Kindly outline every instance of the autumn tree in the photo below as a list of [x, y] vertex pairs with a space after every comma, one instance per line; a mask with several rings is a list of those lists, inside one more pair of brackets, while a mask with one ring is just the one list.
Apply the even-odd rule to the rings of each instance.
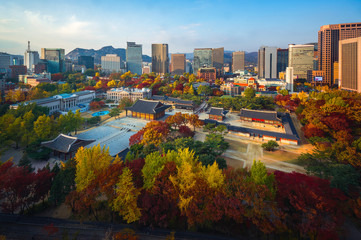
[[[109, 154], [109, 149], [105, 149], [105, 145], [102, 149], [99, 145], [88, 148], [83, 147], [79, 148], [75, 156], [76, 164], [76, 177], [75, 179], [77, 191], [81, 191], [96, 177], [95, 172], [97, 171], [101, 171], [106, 168], [112, 163], [113, 159]], [[119, 162], [119, 159], [114, 160]]]
[[194, 132], [196, 127], [200, 127], [203, 126], [203, 121], [199, 120], [199, 116], [196, 114], [190, 114], [186, 115], [187, 122], [191, 125], [192, 125], [194, 129], [194, 131], [193, 129]]
[[179, 128], [181, 125], [185, 125], [188, 122], [187, 117], [188, 114], [183, 114], [180, 112], [175, 113], [175, 114], [168, 117], [165, 122], [171, 126], [175, 128]]
[[137, 204], [137, 199], [140, 194], [140, 190], [136, 188], [133, 183], [132, 177], [132, 173], [129, 168], [124, 168], [122, 173], [119, 178], [117, 185], [116, 192], [117, 197], [113, 201], [111, 205], [113, 210], [119, 213], [120, 216], [129, 223], [139, 220], [141, 215], [141, 211]]

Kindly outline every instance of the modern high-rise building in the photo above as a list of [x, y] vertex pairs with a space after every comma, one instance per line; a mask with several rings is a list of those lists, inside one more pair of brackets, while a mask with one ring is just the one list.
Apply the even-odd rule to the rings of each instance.
[[31, 51], [30, 48], [30, 41], [28, 41], [28, 48], [25, 52], [24, 57], [25, 55], [25, 64], [24, 64], [30, 72], [34, 72], [35, 65], [39, 63], [39, 53], [36, 51]]
[[352, 38], [339, 41], [339, 63], [338, 61], [339, 72], [338, 70], [339, 75], [340, 83], [339, 87], [344, 90], [355, 91], [361, 93], [361, 37], [356, 38]]
[[217, 72], [217, 76], [221, 76], [223, 73], [224, 55], [224, 49], [223, 47], [221, 48], [213, 48], [212, 51], [212, 64], [214, 68], [215, 68]]
[[90, 56], [79, 56], [78, 59], [78, 65], [83, 65], [87, 68], [85, 69], [94, 69], [94, 57]]
[[106, 56], [102, 56], [101, 59], [101, 66], [102, 70], [109, 73], [114, 72], [120, 72], [121, 70], [121, 58], [115, 54], [106, 54]]
[[279, 49], [281, 48], [277, 49], [277, 75], [278, 77], [280, 72], [285, 72], [287, 67], [288, 67], [289, 50], [287, 49]]
[[237, 70], [244, 71], [245, 69], [245, 52], [243, 51], [232, 52], [232, 72], [239, 71]]
[[313, 73], [313, 76], [322, 75], [323, 77], [322, 81], [313, 79], [314, 82], [319, 82], [323, 84], [331, 85], [334, 84], [334, 62], [338, 61], [339, 55], [339, 41], [342, 40], [359, 37], [361, 36], [361, 22], [356, 23], [348, 23], [327, 25], [321, 26], [320, 30], [318, 33], [318, 50], [319, 54], [318, 63], [319, 70]]
[[197, 73], [199, 68], [207, 67], [211, 67], [213, 66], [212, 61], [212, 48], [197, 48], [199, 49], [194, 49], [193, 69], [193, 73]]
[[127, 42], [126, 56], [127, 70], [133, 73], [140, 75], [142, 74], [142, 46], [141, 44], [137, 44], [134, 42]]
[[186, 72], [186, 58], [185, 54], [171, 54], [171, 74], [173, 75], [177, 74], [178, 75], [184, 75], [182, 74]]
[[288, 90], [292, 93], [293, 92], [294, 78], [294, 71], [293, 67], [287, 67], [286, 70], [286, 84], [287, 82], [286, 89]]
[[267, 47], [263, 46], [259, 49], [258, 54], [258, 72], [259, 78], [274, 79], [278, 78], [277, 77], [277, 48], [275, 47]]
[[307, 71], [312, 70], [313, 70], [314, 52], [314, 45], [300, 45], [290, 44], [289, 47], [289, 58], [288, 56], [289, 61], [288, 66], [293, 68], [293, 74], [299, 79], [307, 79]]
[[65, 72], [65, 51], [64, 49], [56, 48], [42, 48], [41, 51], [41, 59], [47, 60], [47, 64], [48, 72], [53, 73]]
[[168, 48], [168, 44], [152, 44], [152, 72], [162, 75], [169, 73], [169, 65]]

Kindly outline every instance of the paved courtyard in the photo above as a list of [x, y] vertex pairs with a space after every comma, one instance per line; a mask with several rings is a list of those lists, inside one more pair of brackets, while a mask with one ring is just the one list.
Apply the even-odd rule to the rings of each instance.
[[126, 117], [110, 121], [101, 126], [83, 132], [77, 135], [75, 135], [81, 139], [89, 140], [91, 139], [96, 141], [86, 146], [88, 148], [98, 145], [103, 146], [109, 147], [109, 152], [111, 156], [113, 156], [120, 152], [129, 147], [129, 138], [138, 131], [145, 126], [148, 121], [140, 119]]

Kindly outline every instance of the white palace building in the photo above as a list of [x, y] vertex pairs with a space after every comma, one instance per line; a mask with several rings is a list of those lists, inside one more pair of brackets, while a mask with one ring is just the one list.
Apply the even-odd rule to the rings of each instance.
[[79, 109], [81, 113], [89, 110], [89, 104], [95, 97], [95, 91], [89, 90], [84, 91], [77, 92], [70, 94], [61, 94], [46, 98], [38, 99], [29, 101], [17, 104], [11, 105], [11, 108], [16, 109], [21, 104], [26, 105], [32, 103], [36, 103], [38, 106], [47, 107], [49, 108], [49, 114], [52, 114], [56, 112], [59, 112], [63, 114], [67, 113], [70, 110], [74, 112]]

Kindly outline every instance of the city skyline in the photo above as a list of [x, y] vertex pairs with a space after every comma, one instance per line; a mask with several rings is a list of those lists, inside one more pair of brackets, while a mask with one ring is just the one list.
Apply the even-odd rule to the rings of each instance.
[[[317, 32], [322, 25], [351, 22], [358, 22], [361, 14], [361, 2], [353, 0], [347, 0], [341, 3], [337, 1], [305, 1], [301, 4], [280, 1], [274, 2], [260, 1], [256, 4], [244, 1], [205, 1], [201, 0], [176, 2], [159, 0], [155, 1], [140, 1], [136, 0], [131, 2], [108, 1], [104, 4], [100, 5], [93, 1], [79, 1], [75, 2], [65, 1], [53, 4], [36, 1], [29, 2], [23, 1], [1, 3], [0, 10], [3, 14], [0, 18], [0, 51], [15, 54], [23, 54], [27, 46], [27, 41], [31, 41], [33, 50], [38, 51], [42, 48], [64, 48], [66, 53], [77, 47], [99, 49], [104, 46], [112, 45], [117, 48], [126, 48], [126, 41], [134, 41], [143, 45], [143, 53], [151, 56], [151, 43], [168, 43], [170, 53], [192, 53], [194, 48], [213, 48], [224, 47], [225, 50], [255, 52], [261, 45], [285, 48], [291, 43], [302, 44], [313, 42], [317, 42]], [[323, 11], [318, 10], [322, 7]]]

